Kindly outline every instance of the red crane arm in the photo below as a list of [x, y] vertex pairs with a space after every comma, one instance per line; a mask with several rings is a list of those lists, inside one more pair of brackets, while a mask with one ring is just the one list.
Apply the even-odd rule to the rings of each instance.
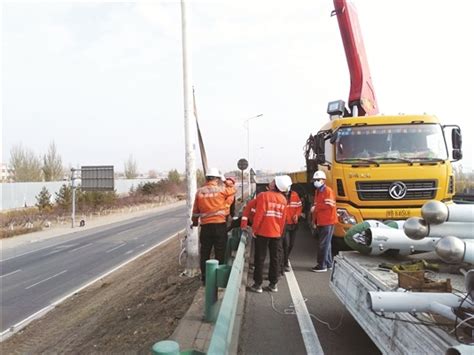
[[337, 17], [345, 52], [350, 74], [351, 84], [349, 99], [349, 106], [354, 116], [354, 107], [356, 107], [358, 116], [369, 115], [375, 115], [379, 112], [371, 77], [365, 49], [356, 10], [353, 4], [349, 3], [345, 0], [334, 0], [335, 9], [331, 15], [336, 15]]

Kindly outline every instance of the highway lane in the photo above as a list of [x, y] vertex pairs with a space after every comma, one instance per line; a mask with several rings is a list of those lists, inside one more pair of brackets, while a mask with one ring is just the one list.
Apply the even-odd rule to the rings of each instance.
[[153, 214], [92, 229], [85, 231], [51, 239], [34, 245], [23, 246], [2, 252], [0, 279], [1, 291], [1, 332], [9, 328], [43, 308], [118, 265], [130, 259], [185, 227], [186, 211], [185, 205]]

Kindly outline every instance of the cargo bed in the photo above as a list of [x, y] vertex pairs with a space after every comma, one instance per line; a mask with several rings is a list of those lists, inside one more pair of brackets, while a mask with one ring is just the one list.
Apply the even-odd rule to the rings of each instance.
[[[339, 252], [335, 259], [330, 282], [330, 286], [333, 291], [382, 352], [388, 354], [443, 354], [449, 348], [459, 344], [453, 335], [449, 334], [449, 329], [410, 323], [410, 322], [419, 323], [420, 321], [433, 322], [432, 318], [428, 315], [423, 315], [416, 317], [408, 313], [386, 313], [384, 316], [400, 320], [390, 320], [377, 315], [370, 309], [368, 298], [368, 291], [392, 291], [398, 289], [398, 275], [391, 271], [383, 271], [377, 268], [383, 262], [397, 263], [414, 259], [414, 257], [399, 258], [395, 259], [387, 257], [366, 256], [354, 251]], [[465, 292], [464, 276], [444, 273], [430, 273], [429, 277], [433, 279], [443, 279], [450, 278], [453, 290]]]

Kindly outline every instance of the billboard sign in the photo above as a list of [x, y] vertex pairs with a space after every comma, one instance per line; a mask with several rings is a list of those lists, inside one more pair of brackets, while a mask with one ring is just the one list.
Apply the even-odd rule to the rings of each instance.
[[111, 164], [110, 166], [81, 166], [81, 190], [86, 191], [114, 191], [114, 168]]

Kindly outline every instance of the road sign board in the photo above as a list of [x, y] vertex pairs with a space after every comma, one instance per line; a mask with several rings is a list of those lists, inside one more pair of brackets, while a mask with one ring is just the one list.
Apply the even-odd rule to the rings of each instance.
[[84, 191], [114, 191], [114, 166], [81, 166], [81, 189]]
[[244, 170], [248, 168], [248, 161], [245, 159], [240, 159], [237, 164], [237, 165], [240, 170]]

